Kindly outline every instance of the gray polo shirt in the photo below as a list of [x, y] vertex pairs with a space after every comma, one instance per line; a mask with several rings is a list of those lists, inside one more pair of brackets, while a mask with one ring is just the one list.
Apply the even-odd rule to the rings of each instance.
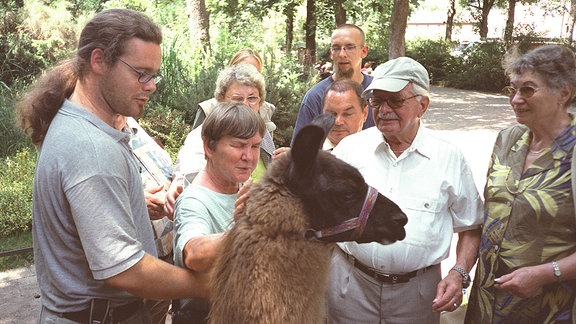
[[34, 181], [33, 196], [33, 235], [36, 270], [44, 307], [57, 312], [73, 312], [88, 308], [90, 299], [97, 297], [111, 299], [113, 306], [132, 302], [136, 297], [126, 292], [106, 285], [103, 280], [125, 271], [141, 260], [145, 252], [155, 256], [156, 251], [138, 167], [129, 145], [129, 135], [113, 128], [92, 114], [66, 100], [54, 118], [40, 148]]

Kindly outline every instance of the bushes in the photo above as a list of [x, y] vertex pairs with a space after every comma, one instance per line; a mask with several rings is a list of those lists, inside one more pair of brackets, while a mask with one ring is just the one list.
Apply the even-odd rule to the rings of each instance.
[[31, 229], [32, 210], [32, 186], [37, 153], [35, 149], [27, 148], [21, 150], [13, 156], [4, 159], [0, 161], [0, 237], [12, 235], [28, 231]]
[[449, 42], [442, 40], [430, 40], [424, 39], [410, 42], [407, 45], [406, 55], [416, 60], [426, 67], [429, 73], [431, 83], [440, 85], [445, 84], [449, 77], [451, 75], [456, 71], [459, 61], [457, 57], [450, 55], [452, 46]]
[[14, 97], [12, 90], [5, 86], [0, 81], [0, 134], [2, 134], [0, 138], [0, 159], [5, 157], [14, 155], [19, 150], [28, 146], [30, 142], [26, 137], [23, 131], [18, 128], [15, 123], [14, 105], [13, 101]]
[[498, 92], [508, 83], [502, 65], [502, 61], [506, 52], [505, 46], [503, 42], [496, 40], [492, 41], [487, 41], [474, 43], [466, 48], [463, 54], [462, 63], [456, 71], [448, 79], [447, 85], [463, 89]]
[[506, 48], [503, 42], [496, 40], [479, 42], [473, 43], [463, 48], [461, 52], [453, 55], [452, 46], [444, 40], [420, 40], [408, 44], [407, 55], [422, 63], [428, 69], [433, 83], [456, 88], [494, 92], [498, 92], [506, 85], [507, 81], [502, 65], [502, 60], [504, 56]]
[[272, 118], [278, 128], [274, 133], [274, 138], [276, 146], [290, 146], [293, 130], [302, 99], [307, 90], [319, 81], [317, 71], [311, 67], [310, 70], [289, 56], [279, 58], [278, 63], [274, 57], [267, 71], [266, 79], [268, 96], [267, 100], [276, 105], [276, 110]]

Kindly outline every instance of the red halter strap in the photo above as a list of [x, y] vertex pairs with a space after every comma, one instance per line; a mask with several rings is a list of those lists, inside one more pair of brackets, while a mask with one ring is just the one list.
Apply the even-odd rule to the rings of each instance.
[[374, 206], [378, 196], [378, 190], [368, 185], [367, 193], [359, 216], [345, 221], [335, 226], [317, 231], [311, 229], [305, 232], [305, 237], [318, 240], [339, 234], [354, 229], [354, 232], [351, 234], [350, 241], [353, 241], [359, 238], [362, 234], [366, 225], [369, 215]]

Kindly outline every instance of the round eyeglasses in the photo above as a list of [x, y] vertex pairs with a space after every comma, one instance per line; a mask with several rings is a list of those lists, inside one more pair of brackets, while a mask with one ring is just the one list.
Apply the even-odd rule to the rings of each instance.
[[368, 103], [370, 107], [376, 109], [380, 109], [383, 104], [387, 103], [390, 108], [394, 109], [398, 109], [404, 106], [405, 102], [410, 99], [417, 97], [422, 95], [415, 95], [405, 98], [399, 98], [391, 96], [391, 97], [384, 98], [376, 96], [371, 96], [373, 97], [368, 98]]
[[527, 99], [533, 96], [537, 91], [541, 89], [542, 88], [538, 88], [530, 86], [523, 86], [519, 88], [518, 89], [511, 86], [507, 86], [502, 89], [503, 93], [507, 95], [510, 99], [512, 99], [516, 96], [517, 92], [519, 92], [521, 97], [525, 99]]
[[151, 74], [141, 71], [119, 58], [118, 59], [118, 60], [126, 65], [138, 74], [138, 82], [144, 84], [148, 83], [150, 80], [154, 80], [154, 83], [157, 84], [162, 80], [163, 76], [159, 72], [155, 74]]

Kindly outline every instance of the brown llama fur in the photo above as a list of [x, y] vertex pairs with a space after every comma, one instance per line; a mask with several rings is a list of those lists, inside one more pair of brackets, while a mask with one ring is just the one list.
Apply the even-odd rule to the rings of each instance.
[[[311, 228], [317, 229], [336, 225], [345, 220], [357, 216], [363, 202], [367, 186], [357, 170], [325, 152], [317, 152], [325, 136], [314, 135], [311, 143], [301, 138], [308, 130], [304, 128], [296, 139], [291, 151], [272, 163], [265, 176], [250, 189], [250, 196], [243, 214], [225, 237], [216, 262], [212, 283], [212, 304], [208, 321], [214, 323], [323, 323], [326, 317], [325, 295], [331, 256], [335, 241], [343, 241], [345, 236], [335, 237], [332, 242], [305, 239], [303, 232]], [[406, 217], [394, 203], [379, 195], [364, 234], [357, 242], [382, 241], [392, 242], [405, 237], [403, 226], [406, 222]], [[304, 167], [298, 163], [299, 157], [309, 164]], [[325, 135], [329, 129], [324, 125], [321, 135]], [[321, 179], [339, 177], [327, 183]]]

